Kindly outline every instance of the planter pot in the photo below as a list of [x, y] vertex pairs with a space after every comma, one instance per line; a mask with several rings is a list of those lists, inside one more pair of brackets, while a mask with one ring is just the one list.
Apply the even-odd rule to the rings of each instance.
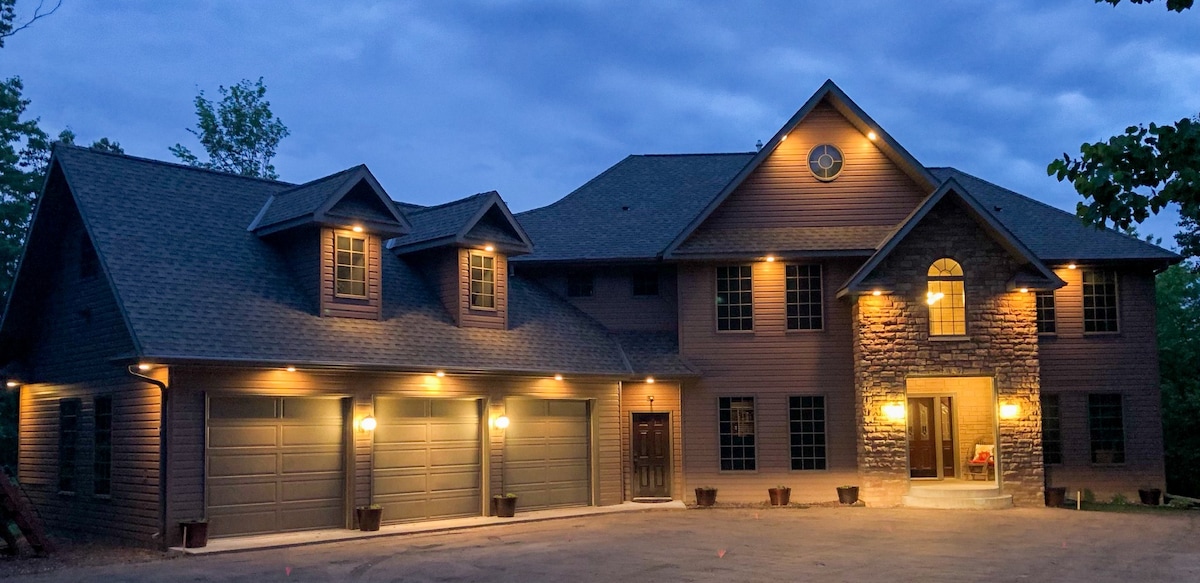
[[183, 544], [184, 548], [202, 548], [206, 546], [207, 542], [207, 529], [208, 525], [207, 521], [186, 521], [180, 523], [183, 536]]
[[785, 506], [789, 504], [790, 500], [790, 496], [791, 488], [769, 488], [768, 493], [769, 491], [770, 504], [773, 506]]
[[493, 515], [500, 517], [513, 517], [515, 513], [517, 501], [517, 497], [508, 497], [498, 496], [493, 498]]
[[356, 514], [359, 524], [360, 531], [379, 531], [382, 514], [382, 508], [356, 507]]
[[717, 489], [713, 488], [695, 488], [696, 504], [702, 507], [710, 507], [714, 505], [716, 501]]
[[1059, 508], [1065, 505], [1065, 501], [1066, 487], [1046, 487], [1044, 495], [1046, 507]]
[[1162, 493], [1160, 489], [1139, 489], [1138, 491], [1141, 504], [1156, 506], [1160, 505], [1161, 495]]
[[844, 505], [852, 505], [858, 502], [858, 498], [859, 488], [856, 486], [837, 487], [837, 489], [839, 502]]

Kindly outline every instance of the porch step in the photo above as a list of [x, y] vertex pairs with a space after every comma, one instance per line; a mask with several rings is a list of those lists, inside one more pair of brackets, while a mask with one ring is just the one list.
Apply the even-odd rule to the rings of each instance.
[[909, 494], [903, 497], [903, 503], [905, 507], [948, 509], [997, 509], [1012, 508], [1012, 495], [1003, 495], [998, 487], [984, 487], [958, 483], [933, 485], [911, 486]]

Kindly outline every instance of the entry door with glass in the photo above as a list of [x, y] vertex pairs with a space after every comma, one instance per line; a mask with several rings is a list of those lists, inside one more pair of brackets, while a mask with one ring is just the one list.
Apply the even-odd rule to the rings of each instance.
[[913, 397], [908, 399], [907, 434], [909, 446], [910, 477], [915, 478], [939, 478], [956, 476], [955, 467], [952, 397]]

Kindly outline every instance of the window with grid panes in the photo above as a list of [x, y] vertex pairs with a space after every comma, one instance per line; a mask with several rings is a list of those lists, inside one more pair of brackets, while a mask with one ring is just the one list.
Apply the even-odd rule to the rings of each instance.
[[736, 265], [716, 267], [716, 307], [717, 329], [721, 331], [744, 331], [753, 329], [752, 269], [750, 265]]
[[367, 294], [366, 238], [348, 235], [338, 234], [335, 238], [335, 286], [336, 296], [343, 297], [366, 298]]
[[1059, 403], [1059, 395], [1043, 394], [1040, 397], [1042, 413], [1042, 433], [1044, 464], [1063, 464], [1062, 438]]
[[1052, 334], [1056, 333], [1056, 316], [1055, 297], [1053, 291], [1046, 291], [1042, 292], [1037, 292], [1035, 297], [1036, 305], [1036, 318], [1037, 330], [1039, 334]]
[[791, 470], [823, 470], [827, 468], [825, 396], [789, 396], [789, 421]]
[[926, 300], [929, 310], [930, 336], [960, 336], [966, 334], [965, 311], [964, 274], [959, 263], [949, 258], [943, 258], [933, 262], [928, 271], [928, 282]]
[[1088, 394], [1088, 404], [1089, 426], [1092, 464], [1119, 464], [1125, 462], [1122, 397], [1120, 394]]
[[754, 397], [720, 397], [719, 402], [719, 435], [720, 469], [735, 471], [756, 469], [755, 424]]
[[1085, 269], [1082, 273], [1083, 313], [1084, 331], [1088, 333], [1097, 332], [1119, 332], [1117, 282], [1116, 273], [1112, 271]]
[[477, 309], [495, 309], [496, 296], [495, 283], [495, 258], [488, 255], [471, 253], [469, 258], [470, 264], [470, 307]]
[[821, 265], [787, 265], [785, 269], [786, 289], [787, 330], [819, 330], [823, 328], [823, 306], [821, 272]]

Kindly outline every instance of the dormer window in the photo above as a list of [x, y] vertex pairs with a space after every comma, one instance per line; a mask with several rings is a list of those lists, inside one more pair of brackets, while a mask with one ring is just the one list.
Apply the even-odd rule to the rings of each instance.
[[337, 297], [359, 298], [367, 298], [367, 242], [365, 236], [338, 233], [336, 237], [335, 278], [336, 293]]
[[492, 310], [496, 309], [495, 256], [472, 252], [470, 256], [470, 308]]

